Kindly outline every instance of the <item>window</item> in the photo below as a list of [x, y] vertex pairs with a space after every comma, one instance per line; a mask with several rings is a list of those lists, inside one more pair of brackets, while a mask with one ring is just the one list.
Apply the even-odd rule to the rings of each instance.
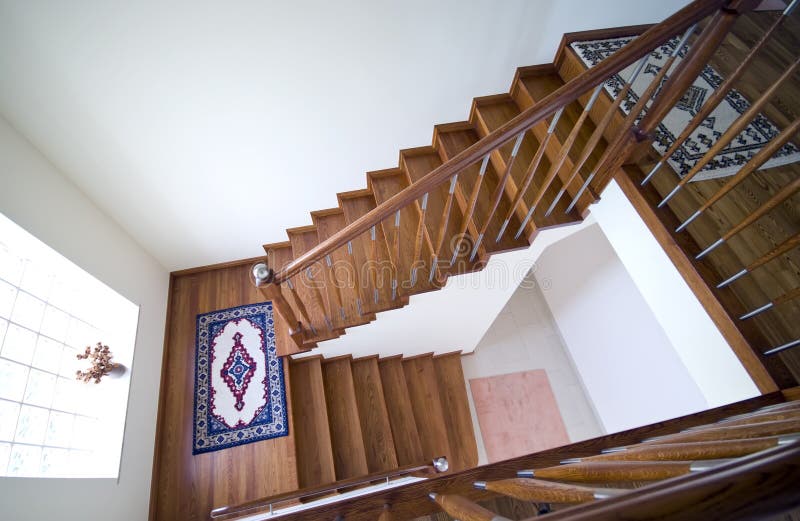
[[[33, 477], [117, 477], [119, 466], [138, 315], [138, 307], [81, 269], [0, 214], [0, 476]], [[106, 376], [100, 384], [76, 381], [76, 370], [88, 366], [87, 360], [78, 360], [75, 355], [100, 341], [110, 347], [116, 361], [128, 369], [119, 377]]]

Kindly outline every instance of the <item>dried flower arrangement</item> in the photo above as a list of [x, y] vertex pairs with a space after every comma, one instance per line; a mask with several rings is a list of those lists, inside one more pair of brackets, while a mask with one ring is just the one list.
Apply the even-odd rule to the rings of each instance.
[[98, 342], [93, 350], [88, 345], [83, 354], [78, 354], [77, 358], [81, 360], [86, 359], [90, 359], [91, 367], [86, 371], [77, 370], [76, 374], [76, 378], [84, 382], [88, 382], [93, 379], [96, 384], [100, 383], [102, 377], [108, 374], [119, 366], [111, 361], [113, 357], [107, 345], [103, 345], [102, 342]]

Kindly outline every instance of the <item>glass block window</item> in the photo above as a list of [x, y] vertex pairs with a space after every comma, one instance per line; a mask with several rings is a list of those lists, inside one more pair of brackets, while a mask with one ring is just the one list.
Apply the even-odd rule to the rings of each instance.
[[[117, 477], [121, 452], [138, 315], [138, 307], [81, 269], [0, 214], [0, 476], [23, 477]], [[76, 370], [88, 367], [88, 361], [77, 359], [76, 355], [99, 342], [109, 345], [116, 361], [127, 369], [121, 376], [105, 376], [99, 385], [76, 380]]]

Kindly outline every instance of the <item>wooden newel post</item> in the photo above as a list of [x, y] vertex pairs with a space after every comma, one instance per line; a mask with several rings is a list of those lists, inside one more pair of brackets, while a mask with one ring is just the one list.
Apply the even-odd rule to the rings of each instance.
[[301, 322], [297, 318], [292, 308], [284, 296], [279, 285], [274, 282], [274, 271], [270, 269], [266, 263], [259, 263], [253, 266], [252, 271], [253, 280], [255, 285], [264, 296], [273, 303], [274, 308], [281, 316], [289, 328], [289, 335], [298, 347], [302, 347], [303, 343], [303, 327]]

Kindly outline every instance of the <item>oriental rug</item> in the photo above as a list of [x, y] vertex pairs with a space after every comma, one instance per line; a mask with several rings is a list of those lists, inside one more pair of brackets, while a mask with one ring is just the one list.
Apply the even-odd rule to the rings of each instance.
[[288, 425], [283, 365], [276, 352], [272, 302], [266, 302], [226, 309], [198, 315], [196, 321], [196, 345], [193, 432], [193, 455], [287, 435]]

